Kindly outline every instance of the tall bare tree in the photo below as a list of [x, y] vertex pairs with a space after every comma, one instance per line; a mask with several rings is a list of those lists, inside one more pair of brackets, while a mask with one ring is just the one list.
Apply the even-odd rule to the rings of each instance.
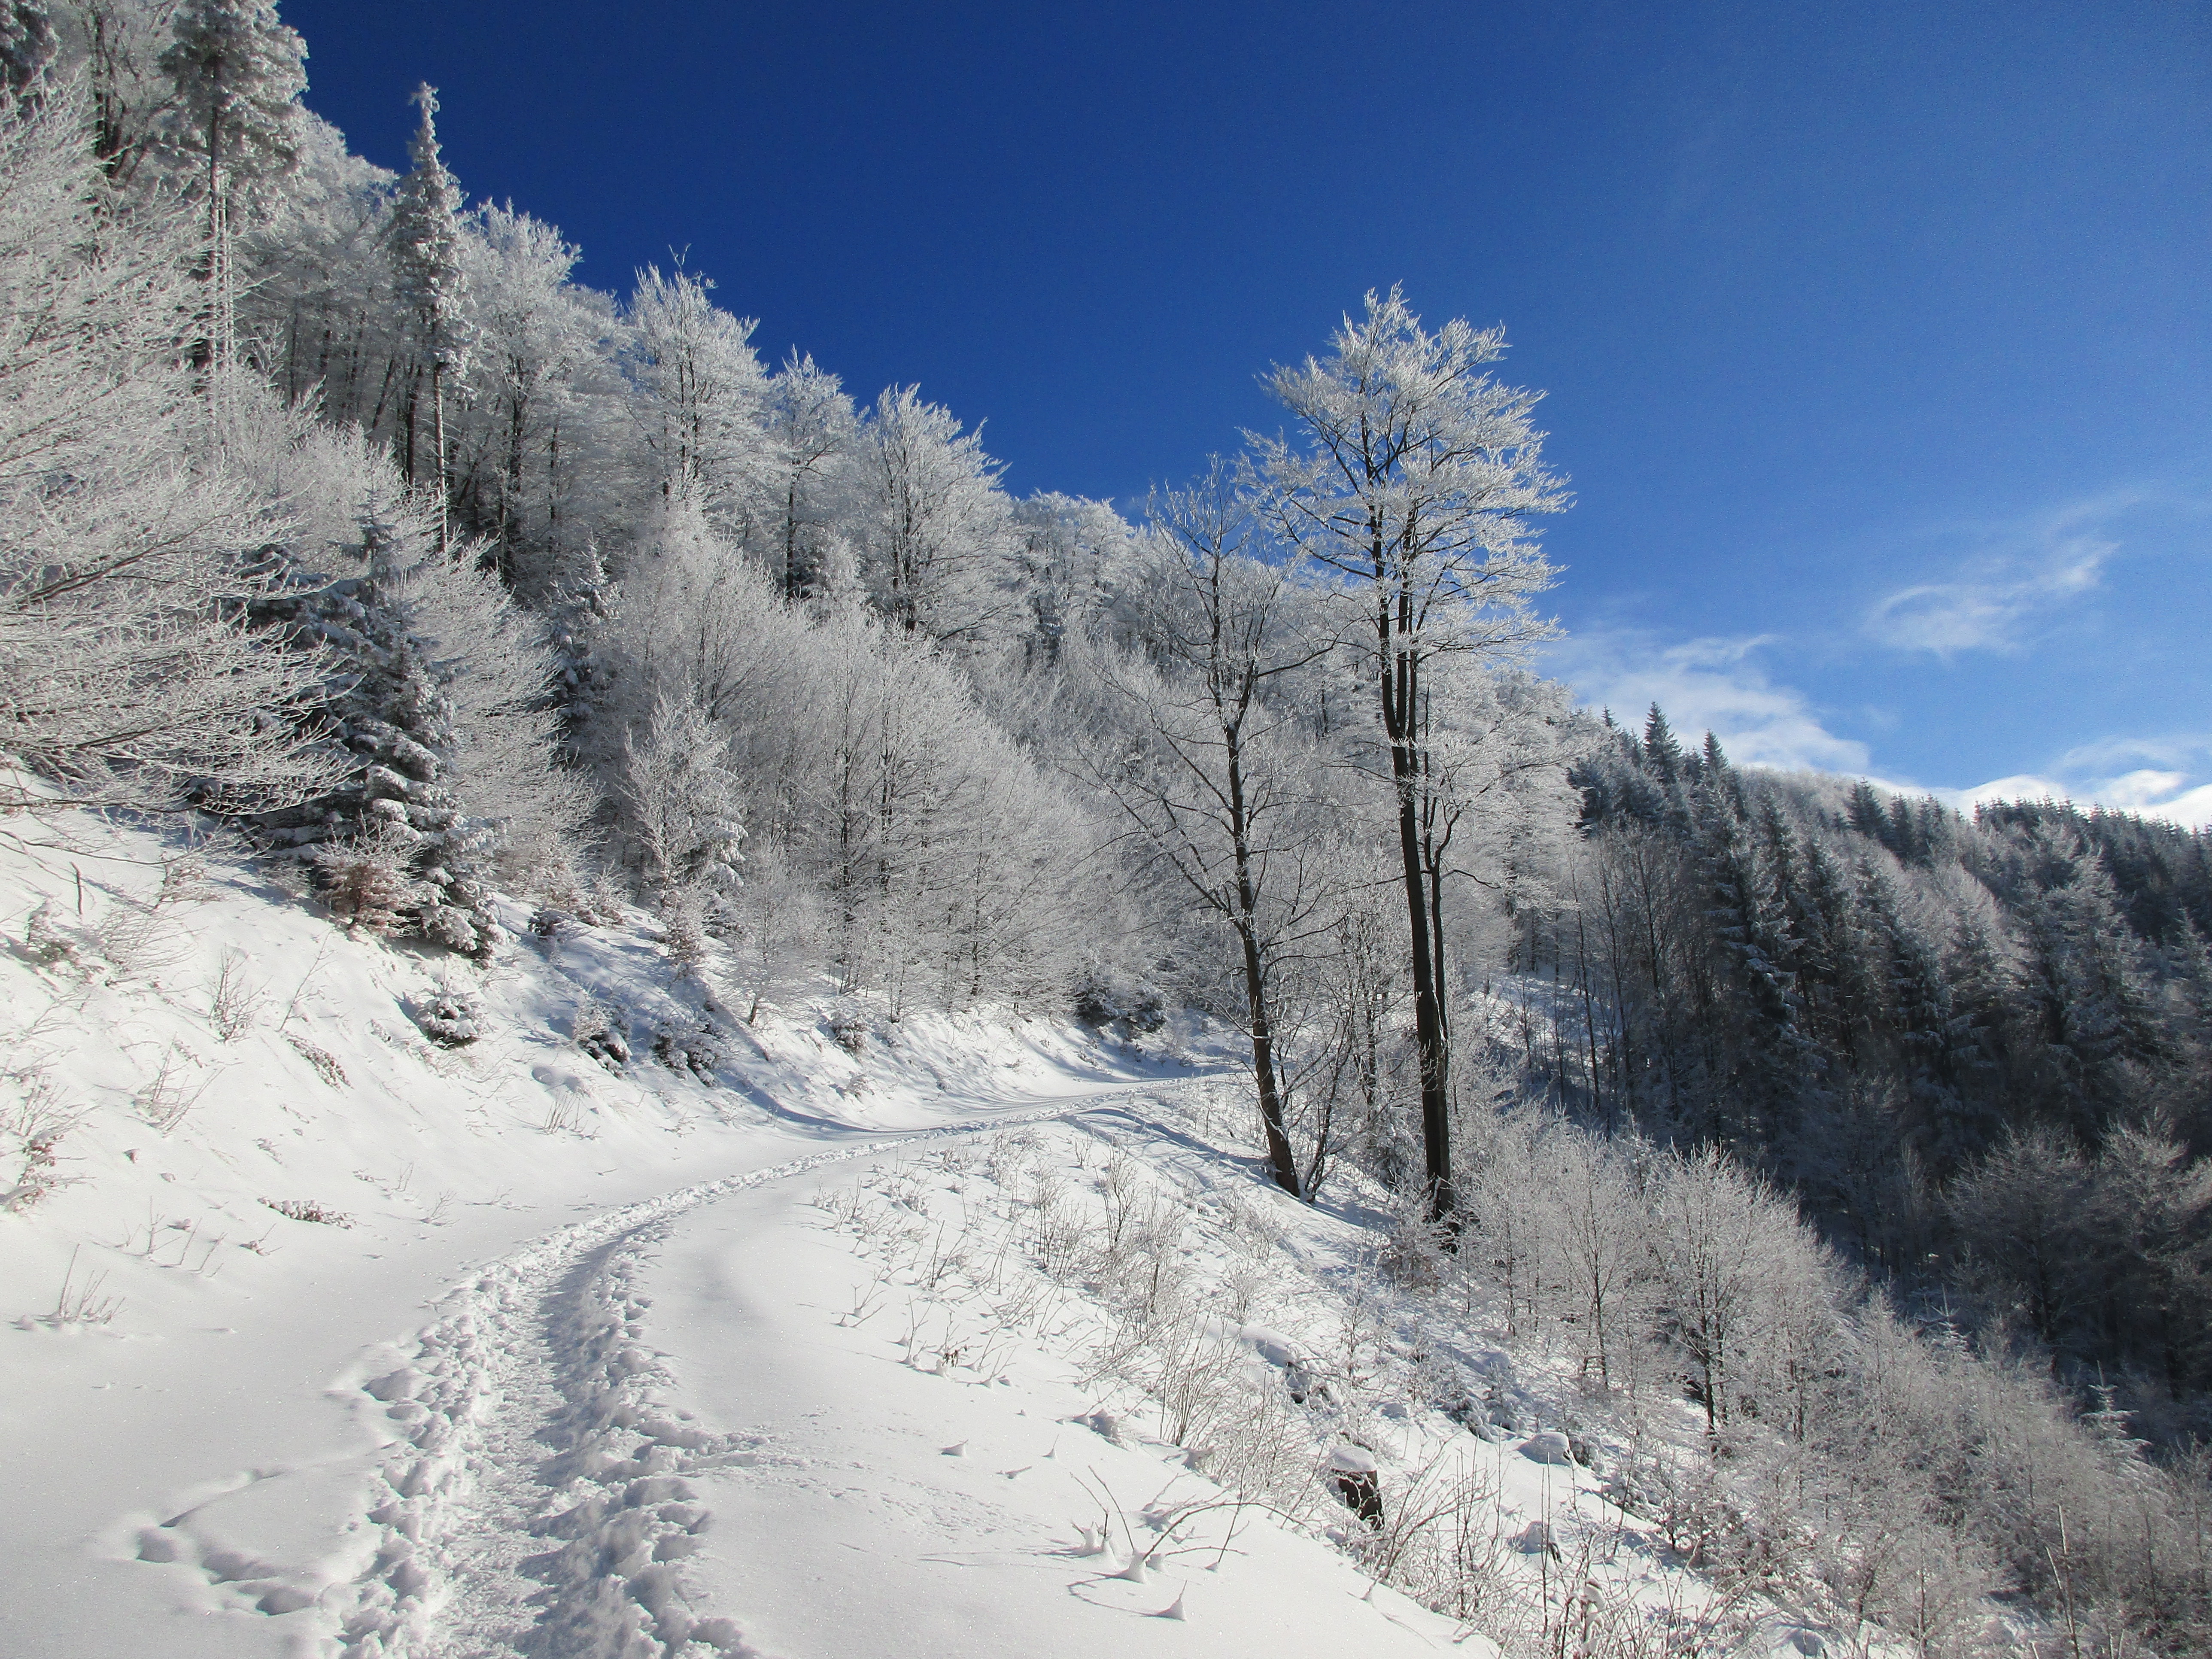
[[1432, 1220], [1445, 1221], [1454, 1211], [1449, 1105], [1449, 1053], [1437, 893], [1443, 866], [1424, 857], [1424, 781], [1432, 775], [1425, 669], [1437, 658], [1458, 654], [1506, 655], [1553, 631], [1529, 608], [1551, 578], [1528, 521], [1567, 504], [1562, 482], [1540, 464], [1541, 436], [1530, 418], [1540, 394], [1498, 384], [1483, 368], [1504, 351], [1503, 329], [1477, 331], [1460, 319], [1427, 333], [1395, 286], [1388, 295], [1368, 295], [1363, 319], [1345, 318], [1326, 356], [1276, 370], [1267, 383], [1296, 422], [1294, 435], [1254, 439], [1268, 513], [1282, 536], [1344, 580], [1345, 635], [1374, 697], [1388, 757], [1410, 933], [1428, 1206]]
[[1295, 945], [1302, 926], [1323, 926], [1313, 915], [1319, 884], [1317, 820], [1291, 717], [1269, 698], [1276, 683], [1324, 654], [1326, 640], [1301, 624], [1299, 598], [1285, 568], [1249, 556], [1255, 529], [1229, 470], [1218, 462], [1200, 484], [1154, 498], [1150, 567], [1139, 590], [1147, 662], [1112, 660], [1105, 676], [1124, 716], [1117, 732], [1139, 733], [1134, 746], [1119, 746], [1091, 763], [1091, 778], [1116, 805], [1148, 851], [1171, 868], [1200, 904], [1226, 925], [1237, 941], [1261, 1115], [1273, 1177], [1284, 1190], [1297, 1195], [1302, 1184], [1286, 1127], [1272, 982], [1280, 952]]

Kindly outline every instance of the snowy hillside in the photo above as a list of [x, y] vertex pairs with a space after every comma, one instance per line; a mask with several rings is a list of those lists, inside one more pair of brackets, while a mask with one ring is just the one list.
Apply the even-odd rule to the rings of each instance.
[[[642, 917], [517, 937], [485, 970], [345, 936], [307, 902], [142, 830], [88, 830], [77, 850], [5, 854], [8, 1212], [0, 1220], [6, 1650], [11, 1654], [941, 1653], [1407, 1653], [1625, 1620], [1676, 1650], [1789, 1633], [1776, 1609], [1715, 1594], [1571, 1460], [1543, 1377], [1519, 1382], [1501, 1350], [1420, 1322], [1375, 1269], [1388, 1218], [1360, 1204], [1314, 1211], [1276, 1191], [1248, 1155], [1245, 1089], [1102, 1045], [1076, 1027], [927, 1016], [835, 1037], [804, 1009], [742, 1026], [672, 968]], [[1480, 1540], [1480, 1605], [1433, 1613], [1385, 1587], [1443, 1539]], [[1573, 1451], [1603, 1470], [1609, 1449], [1576, 1435]]]

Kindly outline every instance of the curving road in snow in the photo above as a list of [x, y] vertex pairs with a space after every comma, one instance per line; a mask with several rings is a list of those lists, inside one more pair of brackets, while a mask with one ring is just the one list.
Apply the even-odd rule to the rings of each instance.
[[[889, 1133], [814, 1122], [746, 1133], [730, 1173], [624, 1202], [589, 1206], [586, 1217], [515, 1246], [513, 1231], [544, 1212], [512, 1204], [365, 1254], [333, 1255], [238, 1311], [239, 1324], [44, 1339], [36, 1420], [15, 1413], [0, 1460], [13, 1497], [0, 1510], [0, 1544], [9, 1592], [0, 1614], [0, 1651], [19, 1659], [160, 1653], [166, 1659], [265, 1654], [598, 1655], [664, 1650], [631, 1639], [654, 1582], [651, 1556], [672, 1557], [702, 1518], [663, 1519], [672, 1474], [718, 1455], [713, 1437], [670, 1420], [642, 1458], [610, 1453], [614, 1440], [629, 1444], [659, 1372], [645, 1351], [636, 1273], [672, 1220], [701, 1207], [857, 1158], [1077, 1112], [1154, 1083], [1060, 1096], [939, 1102], [936, 1126]], [[603, 1171], [600, 1192], [650, 1183], [651, 1170]], [[538, 1523], [563, 1492], [575, 1498], [553, 1534]], [[720, 1638], [738, 1652], [733, 1625], [707, 1623], [696, 1639]], [[453, 1287], [457, 1267], [474, 1252], [492, 1256]]]

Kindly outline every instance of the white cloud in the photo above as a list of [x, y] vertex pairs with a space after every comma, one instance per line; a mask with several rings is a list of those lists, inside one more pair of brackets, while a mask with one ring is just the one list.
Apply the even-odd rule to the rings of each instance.
[[[2212, 735], [2179, 734], [2149, 738], [2117, 738], [2077, 748], [2058, 757], [2051, 776], [2025, 775], [1997, 779], [1965, 789], [1932, 791], [1964, 811], [1987, 800], [2050, 798], [2069, 800], [2085, 807], [2099, 805], [2177, 823], [2195, 829], [2212, 827]], [[2126, 762], [2145, 760], [2154, 764], [2127, 766]]]
[[2019, 775], [1975, 784], [1970, 790], [1932, 790], [1965, 812], [1984, 801], [2071, 801], [2085, 807], [2110, 807], [2200, 830], [2212, 826], [2212, 734], [2183, 732], [2165, 737], [2119, 737], [2069, 750], [2051, 766], [2051, 775]]
[[2105, 527], [2108, 521], [2140, 502], [2142, 497], [2123, 493], [2076, 503], [2016, 525], [1990, 527], [1972, 533], [1982, 550], [1963, 559], [1944, 580], [1915, 583], [1889, 592], [1868, 610], [1863, 630], [1878, 642], [1898, 649], [1925, 651], [1943, 658], [1967, 650], [2012, 651], [2025, 644], [2037, 626], [2098, 587], [2105, 568], [2120, 549]]
[[1867, 744], [1830, 732], [1802, 692], [1772, 680], [1756, 658], [1777, 636], [1706, 637], [1668, 647], [1641, 630], [1599, 629], [1571, 636], [1547, 652], [1544, 670], [1570, 684], [1583, 707], [1610, 708], [1616, 720], [1639, 730], [1645, 710], [1656, 700], [1684, 744], [1693, 746], [1711, 729], [1736, 763], [1862, 776], [1888, 790], [1934, 795], [1964, 811], [1989, 800], [2051, 798], [2126, 811], [2196, 828], [2212, 826], [2212, 733], [2110, 738], [2057, 756], [2045, 771], [2010, 775], [1966, 787], [1926, 787], [1875, 775]]
[[1656, 701], [1685, 744], [1695, 744], [1711, 729], [1735, 763], [1856, 774], [1865, 772], [1870, 760], [1866, 744], [1828, 732], [1800, 690], [1774, 683], [1753, 657], [1775, 636], [1710, 637], [1668, 647], [1640, 631], [1598, 629], [1571, 636], [1547, 653], [1547, 671], [1567, 681], [1585, 706], [1609, 708], [1616, 719], [1639, 728], [1645, 709]]

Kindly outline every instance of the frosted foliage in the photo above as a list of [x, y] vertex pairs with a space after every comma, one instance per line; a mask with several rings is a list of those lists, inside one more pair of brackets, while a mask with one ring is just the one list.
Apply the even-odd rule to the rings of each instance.
[[33, 92], [54, 59], [58, 47], [52, 20], [42, 0], [8, 0], [0, 5], [0, 80], [9, 92], [21, 95]]
[[1562, 483], [1540, 465], [1541, 434], [1530, 419], [1539, 394], [1499, 384], [1484, 368], [1504, 353], [1503, 330], [1478, 331], [1458, 319], [1428, 334], [1395, 287], [1386, 296], [1370, 293], [1363, 318], [1344, 319], [1328, 356], [1275, 371], [1267, 386], [1297, 422], [1300, 441], [1256, 440], [1256, 460], [1283, 536], [1327, 567], [1355, 580], [1346, 601], [1375, 632], [1376, 598], [1357, 583], [1379, 586], [1395, 596], [1383, 645], [1396, 652], [1492, 651], [1542, 637], [1547, 630], [1528, 615], [1528, 599], [1549, 584], [1549, 573], [1526, 520], [1566, 505]]
[[827, 593], [851, 586], [851, 555], [845, 526], [858, 420], [838, 379], [794, 350], [769, 382], [765, 409], [765, 456], [750, 539], [761, 564], [779, 577], [782, 592], [790, 599]]
[[726, 740], [695, 704], [664, 696], [641, 730], [625, 738], [621, 790], [635, 843], [642, 854], [647, 878], [667, 898], [692, 887], [718, 885], [732, 879], [741, 858], [742, 805], [730, 776]]
[[425, 83], [414, 94], [422, 115], [410, 149], [414, 166], [398, 194], [392, 221], [392, 261], [398, 299], [410, 310], [422, 346], [434, 367], [445, 373], [465, 373], [468, 366], [468, 274], [459, 255], [459, 217], [464, 200], [457, 183], [443, 162], [434, 120], [439, 106], [434, 90]]
[[353, 434], [307, 428], [265, 460], [265, 471], [301, 501], [303, 528], [284, 559], [282, 586], [256, 607], [268, 622], [322, 643], [334, 666], [319, 708], [334, 744], [357, 769], [344, 786], [264, 821], [264, 833], [278, 844], [307, 850], [368, 839], [421, 889], [412, 922], [425, 935], [471, 951], [488, 947], [489, 878], [495, 872], [515, 886], [567, 889], [573, 845], [591, 799], [580, 779], [556, 765], [548, 693], [556, 669], [540, 622], [525, 613], [471, 554], [439, 555], [425, 506], [404, 489], [389, 460]]
[[902, 632], [973, 646], [996, 640], [1013, 611], [1010, 564], [1015, 548], [1009, 503], [997, 483], [1002, 467], [981, 451], [980, 433], [964, 432], [948, 410], [921, 400], [915, 387], [888, 389], [879, 397], [862, 434], [857, 490], [863, 579], [879, 608]]
[[671, 276], [651, 266], [640, 274], [629, 308], [635, 351], [640, 422], [651, 464], [650, 484], [665, 506], [694, 506], [721, 529], [738, 526], [761, 479], [766, 377], [750, 341], [754, 322], [738, 319], [713, 305], [708, 281], [679, 267]]
[[290, 168], [298, 156], [299, 96], [306, 89], [305, 46], [298, 33], [282, 23], [272, 0], [189, 0], [174, 13], [170, 42], [158, 63], [174, 89], [168, 131], [172, 144], [198, 158], [199, 187], [216, 175], [221, 190], [254, 189]]
[[174, 358], [174, 317], [191, 309], [186, 232], [159, 214], [103, 222], [99, 169], [82, 147], [79, 108], [66, 97], [30, 118], [0, 118], [0, 709], [15, 757], [61, 780], [76, 799], [169, 805], [189, 799], [233, 811], [299, 799], [327, 783], [331, 774], [290, 720], [309, 686], [312, 665], [253, 638], [242, 608], [267, 582], [255, 551], [283, 531], [284, 510], [260, 495], [235, 465]]

